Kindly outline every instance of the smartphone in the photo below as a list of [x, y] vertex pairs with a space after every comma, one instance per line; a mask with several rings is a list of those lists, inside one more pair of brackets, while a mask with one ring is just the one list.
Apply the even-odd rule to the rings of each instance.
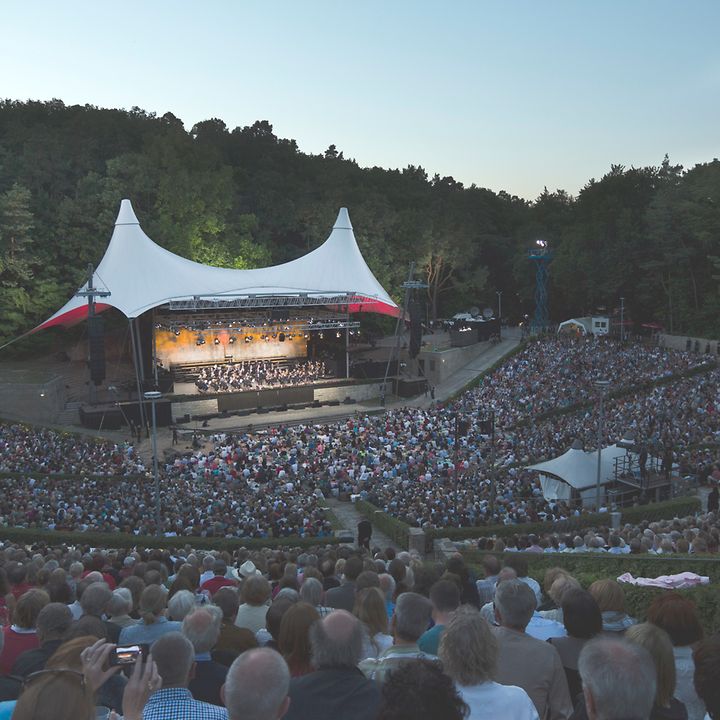
[[140, 645], [131, 645], [127, 646], [118, 646], [110, 656], [110, 665], [130, 665], [135, 663], [138, 658], [142, 656], [142, 651]]

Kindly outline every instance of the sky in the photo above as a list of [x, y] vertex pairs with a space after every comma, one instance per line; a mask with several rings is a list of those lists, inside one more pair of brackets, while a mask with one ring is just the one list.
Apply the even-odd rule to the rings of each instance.
[[331, 144], [361, 165], [394, 168], [420, 165], [428, 172], [533, 200], [546, 188], [576, 195], [589, 179], [602, 177], [613, 164], [632, 166], [659, 165], [667, 152], [672, 163], [690, 167], [720, 156], [720, 1], [711, 0], [447, 0], [438, 3], [421, 0], [205, 0], [126, 0], [122, 3], [44, 0], [5, 0], [2, 7], [3, 41], [0, 45], [0, 97], [17, 100], [58, 98], [67, 103], [174, 113], [188, 129], [201, 120], [220, 117], [230, 129], [268, 119], [277, 136], [296, 140], [302, 152], [320, 154]]

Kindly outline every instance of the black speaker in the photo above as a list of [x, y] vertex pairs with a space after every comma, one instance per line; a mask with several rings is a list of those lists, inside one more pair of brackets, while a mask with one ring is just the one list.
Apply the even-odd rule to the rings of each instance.
[[96, 316], [88, 318], [88, 334], [89, 356], [90, 375], [91, 379], [96, 386], [101, 385], [106, 376], [105, 348], [104, 347], [104, 321], [102, 317]]
[[281, 342], [284, 342], [286, 338], [285, 334], [284, 332], [280, 332], [278, 336], [278, 340]]
[[417, 357], [420, 351], [422, 340], [421, 311], [420, 305], [418, 301], [414, 299], [409, 304], [410, 326], [410, 338], [408, 351], [411, 358]]

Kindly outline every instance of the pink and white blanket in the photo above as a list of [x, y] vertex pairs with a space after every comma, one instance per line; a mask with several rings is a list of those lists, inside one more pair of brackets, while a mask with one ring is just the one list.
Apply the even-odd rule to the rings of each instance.
[[690, 588], [699, 585], [705, 585], [710, 583], [710, 579], [706, 576], [702, 576], [689, 572], [684, 572], [677, 574], [660, 576], [656, 578], [635, 578], [629, 573], [625, 573], [617, 578], [617, 582], [626, 583], [638, 586], [656, 587], [666, 589], [681, 589]]

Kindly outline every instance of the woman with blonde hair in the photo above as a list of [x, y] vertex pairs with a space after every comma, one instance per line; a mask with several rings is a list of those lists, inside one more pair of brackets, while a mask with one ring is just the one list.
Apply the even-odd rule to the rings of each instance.
[[593, 582], [588, 589], [596, 601], [601, 611], [603, 623], [603, 631], [609, 633], [624, 633], [628, 628], [637, 623], [635, 619], [629, 616], [626, 611], [624, 591], [619, 583], [612, 579], [604, 579]]
[[363, 624], [366, 634], [363, 644], [363, 658], [376, 658], [393, 644], [392, 635], [388, 634], [388, 618], [385, 600], [383, 592], [378, 587], [370, 587], [358, 592], [353, 613]]
[[649, 720], [686, 720], [688, 713], [684, 704], [674, 696], [676, 685], [676, 674], [672, 643], [669, 636], [665, 631], [651, 623], [647, 622], [632, 626], [625, 632], [625, 639], [642, 646], [649, 652], [653, 659], [655, 665], [657, 677], [657, 688], [654, 706]]
[[489, 625], [474, 607], [463, 604], [451, 617], [440, 640], [439, 655], [445, 673], [454, 680], [462, 698], [471, 710], [467, 720], [495, 720], [500, 717], [506, 720], [538, 720], [538, 714], [534, 704], [524, 689], [514, 686], [497, 684], [495, 680], [498, 649], [497, 641]]

